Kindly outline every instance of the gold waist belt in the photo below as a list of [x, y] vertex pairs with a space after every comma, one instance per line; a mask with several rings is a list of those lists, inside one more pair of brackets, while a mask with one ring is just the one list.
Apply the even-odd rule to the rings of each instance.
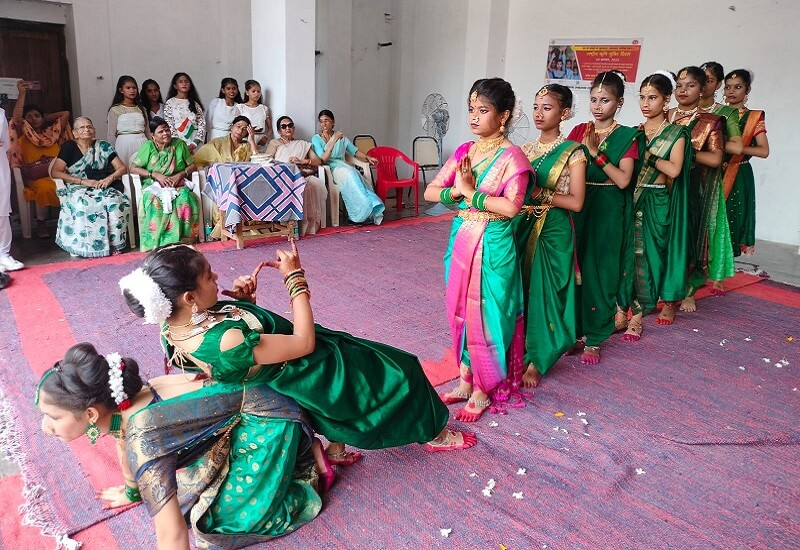
[[536, 218], [540, 218], [553, 206], [550, 204], [545, 204], [541, 205], [537, 205], [523, 206], [520, 211], [519, 215], [525, 215], [529, 218], [532, 216]]
[[510, 218], [493, 212], [462, 209], [458, 211], [458, 216], [466, 221], [498, 221], [509, 220]]

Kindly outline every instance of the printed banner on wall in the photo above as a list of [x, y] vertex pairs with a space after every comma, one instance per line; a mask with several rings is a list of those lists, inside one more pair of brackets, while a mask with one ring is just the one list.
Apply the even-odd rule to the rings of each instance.
[[547, 54], [545, 78], [546, 83], [558, 83], [576, 88], [588, 88], [598, 73], [610, 70], [618, 70], [625, 74], [626, 83], [636, 83], [642, 41], [642, 38], [622, 39], [607, 39], [551, 39]]

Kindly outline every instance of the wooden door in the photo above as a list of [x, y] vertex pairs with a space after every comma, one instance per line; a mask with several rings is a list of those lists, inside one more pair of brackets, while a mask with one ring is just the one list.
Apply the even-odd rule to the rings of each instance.
[[[47, 23], [40, 23], [0, 18], [0, 77], [16, 77], [41, 83], [41, 90], [28, 90], [26, 103], [39, 105], [46, 113], [72, 109], [68, 69], [65, 47], [65, 26]], [[6, 100], [2, 106], [10, 118], [14, 100]]]

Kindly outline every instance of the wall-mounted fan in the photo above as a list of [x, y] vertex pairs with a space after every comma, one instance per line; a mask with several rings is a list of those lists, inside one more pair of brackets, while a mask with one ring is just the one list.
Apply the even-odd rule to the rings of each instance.
[[526, 142], [528, 139], [530, 128], [530, 121], [528, 117], [525, 113], [521, 113], [518, 119], [513, 122], [507, 129], [508, 133], [507, 134], [509, 140], [516, 145], [519, 146]]

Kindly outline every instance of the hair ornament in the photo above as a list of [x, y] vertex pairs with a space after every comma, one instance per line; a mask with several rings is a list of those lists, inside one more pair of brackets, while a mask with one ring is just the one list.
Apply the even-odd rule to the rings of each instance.
[[40, 398], [40, 390], [46, 379], [50, 377], [53, 373], [57, 372], [61, 372], [60, 361], [51, 368], [46, 371], [42, 376], [38, 383], [35, 392], [34, 406], [38, 406]]
[[745, 68], [744, 70], [748, 72], [750, 77], [750, 85], [751, 83], [751, 86], [755, 79], [755, 74], [753, 70]]
[[620, 77], [620, 78], [623, 82], [623, 85], [627, 83], [625, 74], [621, 71], [616, 69], [612, 69], [610, 72]]
[[131, 403], [129, 398], [124, 390], [123, 377], [123, 373], [125, 366], [120, 353], [115, 352], [104, 356], [109, 366], [109, 386], [111, 390], [111, 394], [119, 410], [123, 411], [130, 407]]
[[163, 291], [151, 277], [144, 272], [142, 268], [138, 268], [120, 279], [119, 285], [122, 290], [127, 290], [142, 306], [144, 310], [144, 324], [163, 324], [172, 312], [172, 304], [167, 298]]
[[478, 96], [477, 91], [474, 91], [470, 94], [469, 99], [469, 100], [473, 102], [476, 101]]
[[542, 98], [548, 95], [549, 91], [550, 90], [546, 87], [548, 86], [544, 86], [537, 92], [536, 97], [538, 98]]
[[524, 114], [523, 109], [523, 102], [519, 96], [515, 96], [514, 106], [512, 110], [508, 120], [506, 124], [507, 133], [509, 134], [513, 132], [515, 126], [520, 120]]
[[658, 70], [653, 73], [654, 74], [658, 74], [663, 76], [667, 78], [670, 82], [674, 91], [675, 87], [676, 89], [676, 82], [674, 77], [672, 73], [668, 71], [664, 70]]

